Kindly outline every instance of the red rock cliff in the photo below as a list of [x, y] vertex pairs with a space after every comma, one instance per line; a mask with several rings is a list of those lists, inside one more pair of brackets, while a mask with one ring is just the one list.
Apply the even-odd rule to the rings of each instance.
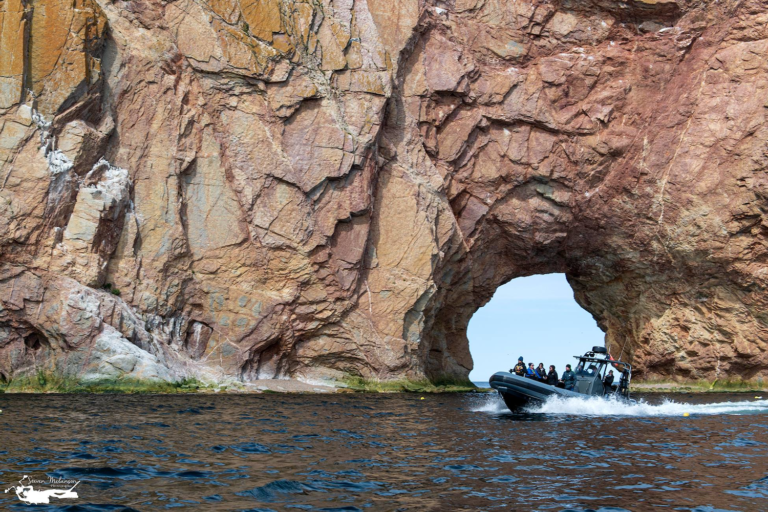
[[624, 349], [645, 378], [754, 378], [766, 375], [768, 330], [768, 172], [768, 3], [756, 1], [631, 0], [627, 1], [377, 0], [117, 0], [3, 0], [0, 7], [0, 373], [5, 380], [43, 369], [88, 380], [118, 377], [236, 379], [357, 375], [382, 378], [465, 377], [473, 366], [466, 337], [467, 321], [504, 281], [534, 273], [566, 272], [578, 302], [595, 316], [615, 354]]

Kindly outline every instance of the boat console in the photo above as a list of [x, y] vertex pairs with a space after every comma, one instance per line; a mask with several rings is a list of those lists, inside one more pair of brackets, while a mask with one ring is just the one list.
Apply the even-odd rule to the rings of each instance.
[[[573, 356], [579, 360], [574, 370], [576, 377], [576, 386], [574, 391], [586, 395], [593, 395], [602, 396], [616, 393], [625, 398], [629, 399], [629, 385], [631, 378], [631, 364], [613, 359], [604, 347], [595, 346], [592, 350], [581, 356]], [[619, 372], [618, 382], [610, 387], [605, 387], [602, 382], [610, 366]]]

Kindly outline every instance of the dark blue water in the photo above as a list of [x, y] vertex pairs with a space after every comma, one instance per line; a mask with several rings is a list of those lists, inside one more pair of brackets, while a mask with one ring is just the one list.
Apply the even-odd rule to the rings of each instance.
[[[609, 403], [603, 413], [593, 403], [583, 415], [576, 403], [551, 406], [548, 413], [510, 414], [499, 407], [494, 395], [377, 395], [0, 395], [0, 479], [4, 491], [25, 475], [41, 480], [51, 477], [79, 480], [77, 499], [52, 499], [50, 505], [26, 505], [12, 492], [0, 495], [1, 510], [110, 510], [313, 511], [592, 510], [611, 511], [626, 510], [745, 511], [768, 510], [768, 411], [752, 396], [737, 395], [675, 396], [675, 401], [699, 405], [668, 404], [623, 410]], [[741, 402], [733, 407], [710, 403]]]

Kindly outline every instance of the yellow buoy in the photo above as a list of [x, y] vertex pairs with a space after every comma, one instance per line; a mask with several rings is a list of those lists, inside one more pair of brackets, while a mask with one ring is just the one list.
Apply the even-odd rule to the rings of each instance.
[[685, 417], [688, 417], [690, 414], [687, 412], [683, 413], [684, 418]]
[[424, 400], [424, 397], [419, 398], [422, 400]]

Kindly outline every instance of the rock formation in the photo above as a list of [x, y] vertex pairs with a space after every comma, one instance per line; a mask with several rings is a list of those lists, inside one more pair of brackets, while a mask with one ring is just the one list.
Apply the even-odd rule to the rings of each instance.
[[768, 373], [768, 172], [768, 5], [761, 1], [607, 0], [170, 0], [0, 0], [0, 376], [7, 380], [42, 370], [83, 379], [196, 377], [209, 380], [296, 377], [465, 378], [472, 366], [465, 330], [472, 314], [511, 278], [539, 273], [566, 272], [578, 302], [596, 318], [613, 353], [631, 357], [641, 377], [674, 379], [759, 378]]

